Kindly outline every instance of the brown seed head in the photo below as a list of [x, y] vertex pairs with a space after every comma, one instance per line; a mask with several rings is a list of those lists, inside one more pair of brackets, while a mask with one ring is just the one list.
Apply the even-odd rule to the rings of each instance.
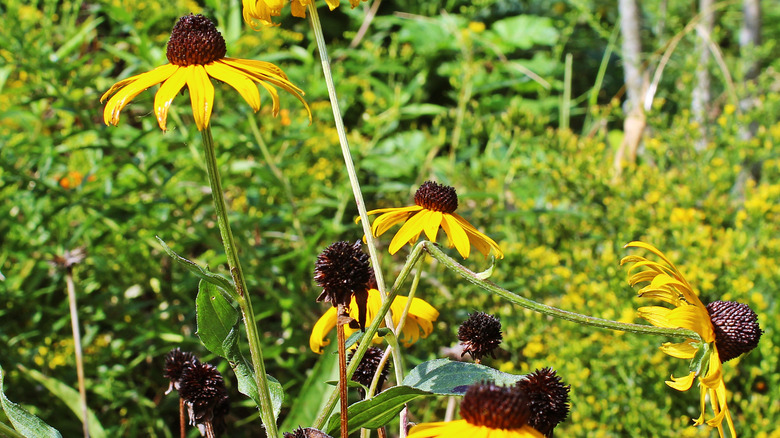
[[321, 252], [318, 256], [314, 272], [314, 280], [324, 290], [316, 301], [330, 301], [335, 308], [340, 304], [348, 306], [354, 293], [360, 294], [364, 302], [367, 297], [367, 286], [370, 276], [369, 256], [362, 251], [360, 240], [354, 244], [341, 241], [333, 244]]
[[164, 377], [170, 380], [170, 384], [166, 394], [171, 392], [174, 389], [179, 390], [179, 383], [182, 374], [185, 369], [190, 367], [194, 364], [198, 363], [197, 357], [193, 354], [189, 352], [183, 352], [178, 347], [166, 354], [165, 363]]
[[757, 320], [757, 314], [745, 304], [728, 301], [715, 301], [706, 306], [715, 332], [715, 342], [721, 362], [725, 362], [752, 350], [757, 346], [762, 333]]
[[484, 382], [469, 386], [462, 400], [460, 411], [461, 416], [469, 423], [476, 426], [483, 426], [493, 429], [518, 429], [525, 425], [529, 419], [528, 398], [526, 394], [515, 387], [502, 387], [490, 382]]
[[223, 379], [216, 367], [210, 364], [201, 362], [185, 368], [181, 375], [179, 393], [188, 406], [190, 421], [193, 425], [212, 421], [216, 418], [223, 418], [229, 410], [229, 404], [227, 392]]
[[570, 385], [565, 385], [553, 369], [545, 368], [527, 375], [525, 379], [517, 383], [517, 388], [527, 394], [529, 401], [530, 418], [528, 424], [548, 437], [552, 436], [553, 429], [568, 416], [569, 408], [569, 397]]
[[481, 312], [476, 312], [469, 315], [468, 319], [461, 324], [458, 331], [458, 337], [463, 347], [463, 351], [461, 357], [468, 352], [476, 361], [480, 361], [483, 356], [488, 355], [495, 358], [494, 351], [502, 341], [501, 324], [499, 319], [489, 314]]
[[332, 438], [332, 437], [314, 428], [304, 428], [300, 427], [292, 432], [288, 432], [284, 433], [283, 438]]
[[[383, 355], [383, 349], [376, 347], [369, 347], [360, 362], [351, 379], [369, 388]], [[386, 361], [380, 375], [377, 386], [377, 393], [381, 391], [382, 386], [385, 381], [389, 371], [389, 365]], [[355, 352], [351, 352], [349, 358], [351, 360]], [[361, 395], [364, 395], [361, 387]]]
[[414, 200], [415, 204], [429, 210], [438, 211], [445, 213], [452, 213], [458, 208], [458, 200], [456, 192], [453, 187], [442, 185], [432, 181], [426, 181], [419, 187], [414, 196]]
[[166, 56], [171, 63], [179, 66], [204, 65], [226, 57], [226, 46], [225, 41], [212, 22], [204, 16], [191, 14], [181, 17], [172, 30], [170, 39], [167, 46]]

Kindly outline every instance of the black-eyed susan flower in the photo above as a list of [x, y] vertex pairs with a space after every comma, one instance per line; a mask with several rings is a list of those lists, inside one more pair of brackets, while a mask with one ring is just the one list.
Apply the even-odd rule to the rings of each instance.
[[501, 323], [499, 319], [492, 315], [482, 312], [475, 312], [468, 317], [459, 327], [458, 332], [458, 339], [463, 347], [463, 351], [461, 357], [467, 353], [478, 363], [480, 362], [482, 357], [486, 355], [494, 357], [494, 350], [499, 346], [502, 341]]
[[516, 387], [504, 387], [489, 383], [480, 383], [469, 386], [464, 396], [460, 408], [461, 420], [446, 422], [425, 423], [414, 426], [410, 431], [408, 438], [447, 438], [458, 437], [481, 438], [544, 438], [543, 434], [528, 424], [531, 414], [528, 394]]
[[371, 227], [373, 235], [378, 237], [396, 224], [405, 223], [390, 242], [389, 253], [394, 254], [407, 243], [414, 244], [418, 239], [420, 234], [424, 232], [430, 241], [435, 243], [439, 228], [443, 228], [448, 237], [450, 247], [454, 246], [463, 258], [468, 258], [472, 245], [486, 257], [492, 250], [497, 258], [503, 258], [503, 253], [495, 241], [480, 232], [466, 220], [455, 212], [458, 206], [458, 200], [455, 188], [427, 181], [416, 192], [414, 198], [415, 205], [410, 207], [376, 209], [367, 212], [368, 215], [381, 214], [373, 222]]
[[673, 307], [657, 306], [639, 307], [638, 315], [658, 327], [689, 329], [697, 333], [702, 340], [688, 339], [680, 343], [664, 343], [661, 347], [662, 351], [670, 356], [691, 361], [689, 374], [682, 377], [672, 376], [665, 384], [679, 391], [686, 391], [692, 387], [694, 381], [698, 379], [700, 390], [700, 406], [701, 414], [694, 424], [698, 426], [705, 422], [706, 400], [709, 397], [714, 416], [705, 423], [717, 429], [722, 438], [724, 419], [732, 436], [736, 436], [733, 420], [728, 407], [726, 390], [723, 376], [722, 363], [756, 347], [761, 334], [756, 315], [748, 306], [738, 303], [717, 301], [705, 306], [700, 300], [692, 287], [668, 258], [654, 246], [641, 242], [631, 242], [625, 247], [637, 247], [649, 251], [661, 259], [663, 263], [652, 261], [640, 256], [629, 256], [622, 259], [620, 264], [633, 263], [629, 270], [629, 282], [631, 286], [646, 282], [650, 283], [638, 291], [638, 297], [661, 300]]
[[[279, 25], [273, 22], [272, 17], [281, 15], [281, 11], [287, 0], [242, 0], [244, 20], [253, 28], [257, 28], [261, 25], [268, 26], [272, 26]], [[291, 12], [294, 17], [306, 18], [306, 8], [313, 0], [291, 0]], [[327, 0], [325, 1], [331, 11], [339, 6], [341, 0]], [[353, 9], [360, 3], [360, 0], [349, 0]]]
[[[433, 330], [433, 322], [439, 317], [439, 312], [427, 302], [418, 298], [413, 297], [406, 320], [399, 338], [405, 346], [410, 346], [421, 337], [426, 338]], [[321, 318], [315, 323], [310, 336], [310, 347], [315, 353], [322, 354], [322, 348], [330, 343], [326, 335], [336, 326], [338, 317], [336, 308], [329, 308]], [[373, 288], [368, 290], [367, 311], [367, 325], [373, 321], [382, 303], [380, 292]], [[390, 307], [394, 325], [397, 326], [408, 301], [408, 297], [397, 295]], [[353, 318], [357, 318], [359, 311], [358, 307], [353, 298], [349, 307], [349, 315]], [[358, 329], [345, 325], [345, 336], [348, 337]], [[379, 336], [375, 336], [373, 340], [377, 344], [382, 341]]]
[[277, 87], [289, 92], [302, 102], [311, 116], [309, 108], [303, 97], [303, 91], [290, 82], [285, 73], [274, 64], [261, 61], [225, 57], [226, 47], [224, 39], [210, 20], [204, 16], [191, 14], [181, 18], [173, 28], [166, 52], [169, 63], [144, 73], [116, 82], [101, 98], [101, 102], [108, 101], [104, 110], [104, 123], [117, 125], [121, 110], [141, 92], [154, 85], [162, 84], [155, 96], [154, 110], [160, 129], [166, 130], [167, 115], [173, 98], [186, 86], [189, 90], [194, 119], [199, 130], [206, 128], [209, 124], [214, 103], [214, 88], [211, 78], [227, 83], [235, 89], [256, 112], [261, 108], [261, 98], [256, 84], [260, 84], [271, 96], [274, 116], [278, 115], [280, 105]]

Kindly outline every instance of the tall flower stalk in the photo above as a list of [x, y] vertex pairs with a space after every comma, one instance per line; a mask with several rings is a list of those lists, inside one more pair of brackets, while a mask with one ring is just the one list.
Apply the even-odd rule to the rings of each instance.
[[[384, 307], [389, 308], [392, 298], [388, 297], [382, 273], [377, 248], [370, 227], [365, 204], [352, 157], [339, 105], [332, 73], [330, 66], [330, 61], [317, 9], [314, 0], [308, 4], [310, 21], [320, 56], [324, 76], [334, 117], [334, 121], [337, 132], [346, 169], [354, 195], [372, 265], [374, 269], [377, 287], [384, 301], [389, 300]], [[403, 366], [400, 355], [400, 347], [395, 336], [390, 336], [388, 341], [393, 351], [392, 355], [395, 375], [398, 382], [403, 381]], [[385, 309], [385, 324], [395, 335], [396, 329], [391, 316]], [[355, 356], [358, 363], [365, 350]]]
[[269, 438], [275, 438], [279, 436], [273, 411], [268, 380], [267, 380], [260, 339], [250, 298], [247, 294], [246, 281], [240, 264], [234, 239], [230, 226], [217, 163], [213, 139], [209, 125], [201, 131], [207, 167], [208, 178], [218, 224], [230, 271], [237, 293], [235, 298], [240, 308], [246, 330], [260, 403], [260, 415]]

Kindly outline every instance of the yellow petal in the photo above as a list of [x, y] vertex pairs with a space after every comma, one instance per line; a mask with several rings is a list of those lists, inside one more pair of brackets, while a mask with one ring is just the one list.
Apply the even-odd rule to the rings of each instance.
[[691, 344], [691, 340], [679, 343], [665, 343], [660, 347], [663, 352], [668, 355], [676, 358], [685, 359], [692, 359], [695, 355], [698, 349]]
[[430, 241], [435, 243], [436, 241], [437, 234], [441, 224], [443, 214], [439, 211], [426, 211], [420, 214], [425, 214], [425, 218], [423, 220], [423, 229], [426, 235]]
[[664, 382], [670, 387], [679, 391], [687, 391], [692, 385], [695, 378], [695, 372], [691, 372], [686, 376], [678, 378], [671, 375], [671, 381]]
[[372, 232], [376, 238], [397, 224], [402, 223], [409, 219], [413, 213], [406, 211], [400, 211], [396, 212], [384, 213], [375, 219], [372, 225]]
[[212, 113], [214, 98], [214, 88], [206, 72], [205, 68], [201, 65], [192, 65], [185, 67], [187, 70], [187, 84], [190, 94], [194, 120], [200, 132], [209, 125], [211, 113]]
[[668, 320], [668, 316], [672, 309], [658, 306], [647, 306], [638, 308], [637, 311], [638, 316], [649, 321], [653, 325], [658, 327], [677, 328], [670, 325]]
[[251, 79], [261, 84], [265, 89], [271, 93], [275, 103], [276, 112], [278, 112], [278, 94], [276, 90], [271, 91], [272, 89], [269, 84], [283, 89], [297, 98], [304, 106], [307, 111], [310, 123], [312, 119], [311, 109], [303, 97], [304, 92], [289, 81], [285, 73], [277, 66], [271, 63], [262, 61], [233, 58], [223, 58], [220, 61], [228, 65], [241, 70]]
[[337, 308], [330, 307], [315, 324], [312, 330], [309, 341], [311, 350], [318, 354], [322, 354], [322, 347], [327, 346], [330, 342], [330, 340], [326, 339], [328, 333], [336, 326], [337, 320]]
[[454, 246], [464, 259], [468, 258], [470, 251], [470, 243], [467, 235], [460, 223], [450, 214], [444, 214], [443, 216], [442, 227], [449, 238], [450, 246]]
[[291, 4], [291, 12], [293, 16], [301, 18], [306, 18], [306, 7], [301, 0], [293, 0]]
[[331, 11], [335, 9], [335, 8], [339, 6], [340, 0], [326, 0], [326, 2], [328, 6]]
[[[420, 206], [414, 205], [415, 206], [399, 207], [394, 207], [378, 209], [371, 210], [367, 212], [368, 217], [369, 216], [377, 214], [381, 214], [391, 212], [410, 212], [419, 211], [424, 208]], [[356, 223], [359, 222], [359, 218], [356, 219]]]
[[256, 84], [239, 70], [230, 67], [219, 60], [205, 66], [207, 72], [210, 76], [231, 86], [240, 94], [255, 112], [259, 111], [261, 104], [261, 98]]
[[397, 233], [391, 241], [389, 249], [390, 254], [395, 254], [400, 248], [409, 243], [411, 239], [420, 234], [423, 229], [425, 216], [423, 215], [424, 211], [422, 211], [409, 218]]
[[689, 329], [697, 333], [701, 336], [703, 341], [709, 343], [714, 342], [715, 338], [714, 330], [708, 313], [706, 309], [702, 309], [694, 305], [683, 305], [671, 310], [667, 316], [667, 320], [670, 327], [677, 327]]
[[104, 110], [104, 124], [118, 124], [119, 116], [122, 109], [135, 97], [143, 91], [152, 86], [165, 81], [181, 67], [171, 64], [166, 64], [143, 74], [137, 75], [119, 82], [110, 88], [101, 98], [101, 102], [105, 100], [111, 93], [117, 92], [108, 101]]
[[155, 114], [160, 128], [166, 132], [166, 126], [168, 111], [173, 99], [181, 90], [185, 86], [187, 74], [185, 69], [177, 69], [162, 85], [155, 96], [154, 105]]
[[456, 213], [450, 214], [460, 223], [469, 238], [470, 243], [474, 245], [486, 258], [492, 248], [496, 258], [501, 259], [505, 256], [504, 255], [497, 243], [487, 236], [479, 231], [465, 219]]

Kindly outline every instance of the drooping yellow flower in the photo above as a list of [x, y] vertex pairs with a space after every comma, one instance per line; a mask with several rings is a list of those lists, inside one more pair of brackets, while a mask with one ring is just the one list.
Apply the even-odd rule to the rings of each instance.
[[396, 224], [405, 223], [390, 242], [389, 253], [394, 254], [407, 243], [414, 244], [418, 239], [423, 231], [430, 241], [435, 243], [439, 228], [443, 228], [448, 237], [450, 247], [454, 246], [463, 258], [468, 258], [472, 245], [486, 257], [492, 250], [497, 258], [503, 258], [503, 253], [496, 242], [484, 234], [480, 232], [465, 219], [454, 212], [458, 206], [458, 199], [454, 188], [427, 181], [421, 185], [415, 194], [414, 201], [416, 205], [407, 207], [375, 209], [367, 212], [368, 215], [381, 214], [371, 225], [373, 235], [378, 237]]
[[166, 130], [168, 110], [174, 97], [186, 86], [189, 90], [194, 119], [198, 129], [202, 130], [209, 125], [214, 102], [214, 88], [210, 78], [225, 82], [238, 91], [254, 111], [259, 111], [261, 100], [256, 83], [261, 85], [271, 96], [274, 116], [279, 113], [279, 98], [276, 86], [297, 97], [305, 105], [311, 121], [311, 112], [303, 97], [303, 91], [294, 85], [280, 68], [270, 62], [225, 57], [226, 51], [225, 41], [212, 22], [203, 16], [190, 14], [181, 18], [173, 28], [167, 48], [167, 57], [170, 63], [141, 74], [116, 82], [101, 98], [101, 102], [108, 101], [104, 110], [104, 123], [117, 125], [121, 111], [132, 99], [151, 86], [162, 83], [154, 101], [154, 112], [161, 130]]
[[[704, 306], [691, 286], [675, 266], [660, 250], [649, 244], [641, 242], [631, 242], [625, 247], [637, 247], [649, 251], [661, 259], [663, 263], [652, 261], [640, 256], [627, 256], [621, 260], [621, 264], [634, 263], [629, 269], [629, 285], [646, 282], [650, 283], [638, 291], [638, 297], [661, 300], [673, 307], [655, 306], [639, 307], [638, 315], [658, 327], [689, 329], [697, 333], [702, 340], [688, 339], [680, 343], [664, 343], [660, 349], [670, 356], [691, 361], [689, 374], [682, 377], [672, 376], [665, 384], [679, 391], [686, 391], [691, 388], [695, 380], [699, 380], [701, 416], [694, 422], [697, 427], [705, 422], [718, 430], [719, 434], [723, 438], [723, 421], [725, 420], [732, 437], [736, 437], [734, 423], [728, 407], [727, 396], [722, 369], [722, 363], [756, 347], [761, 334], [756, 315], [748, 306], [740, 303], [717, 301]], [[705, 420], [706, 402], [708, 396], [714, 415], [710, 420]]]
[[[421, 337], [426, 338], [433, 330], [433, 322], [439, 317], [439, 312], [427, 302], [418, 298], [413, 298], [399, 339], [405, 346], [409, 346], [417, 341]], [[315, 324], [310, 337], [310, 347], [315, 353], [322, 354], [322, 348], [330, 343], [326, 336], [337, 324], [337, 309], [331, 306]], [[382, 303], [380, 292], [376, 289], [369, 289], [368, 294], [366, 320], [367, 325], [373, 321]], [[390, 307], [394, 325], [397, 326], [408, 301], [408, 297], [402, 296], [397, 296]], [[349, 309], [349, 316], [358, 320], [359, 310], [353, 296]], [[348, 337], [356, 331], [348, 325], [344, 325], [345, 336]], [[375, 336], [373, 341], [377, 343], [381, 342], [381, 337]]]
[[[279, 24], [273, 22], [272, 17], [281, 16], [281, 10], [286, 2], [285, 0], [242, 0], [244, 20], [252, 27], [256, 29], [262, 26], [275, 26]], [[291, 12], [293, 16], [301, 18], [306, 18], [306, 7], [314, 0], [291, 0]], [[339, 6], [341, 0], [327, 0], [325, 1], [331, 11]], [[350, 0], [351, 7], [355, 9], [361, 0]]]

